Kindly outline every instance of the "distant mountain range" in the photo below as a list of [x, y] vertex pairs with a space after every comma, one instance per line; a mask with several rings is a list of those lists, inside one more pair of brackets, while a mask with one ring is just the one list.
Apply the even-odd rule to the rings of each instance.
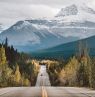
[[50, 19], [37, 19], [27, 20], [19, 21], [15, 24], [6, 30], [1, 33], [0, 36], [0, 40], [4, 40], [7, 37], [9, 41], [9, 44], [12, 45], [20, 51], [28, 52], [35, 51], [42, 49], [50, 48], [58, 45], [74, 41], [82, 39], [95, 35], [95, 11], [87, 6], [86, 5], [82, 6], [78, 6], [74, 4], [73, 5], [67, 6], [59, 11], [57, 15], [55, 15], [53, 19], [49, 20]]
[[43, 58], [53, 58], [51, 57], [56, 58], [68, 58], [72, 56], [77, 54], [79, 49], [79, 43], [80, 41], [86, 43], [87, 43], [87, 49], [89, 49], [88, 53], [89, 53], [90, 56], [95, 56], [95, 36], [94, 36], [92, 37], [91, 37], [84, 39], [73, 42], [68, 43], [59, 45], [54, 47], [42, 50], [41, 50], [37, 52], [32, 53], [32, 56], [38, 58], [36, 57]]

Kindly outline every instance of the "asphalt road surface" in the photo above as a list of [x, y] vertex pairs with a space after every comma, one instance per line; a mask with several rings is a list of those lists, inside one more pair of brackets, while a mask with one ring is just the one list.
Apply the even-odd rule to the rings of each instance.
[[37, 79], [36, 86], [51, 86], [49, 78], [49, 76], [46, 70], [46, 66], [44, 65], [42, 65], [39, 72]]
[[40, 72], [39, 72], [37, 80], [36, 85], [35, 87], [14, 87], [4, 88], [0, 89], [0, 97], [95, 97], [95, 91], [93, 90], [88, 89], [86, 88], [70, 87], [51, 87], [48, 74], [46, 71], [46, 67], [45, 66], [41, 66]]

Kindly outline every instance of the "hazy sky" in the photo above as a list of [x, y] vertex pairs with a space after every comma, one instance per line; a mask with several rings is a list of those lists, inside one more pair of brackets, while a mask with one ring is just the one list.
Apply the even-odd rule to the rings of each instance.
[[44, 18], [42, 17], [52, 18], [60, 9], [61, 8], [67, 5], [74, 4], [82, 4], [84, 3], [88, 5], [93, 8], [95, 7], [95, 0], [0, 0], [0, 24], [3, 24], [5, 28], [6, 27], [7, 27], [11, 25], [17, 21], [20, 20], [34, 18]]

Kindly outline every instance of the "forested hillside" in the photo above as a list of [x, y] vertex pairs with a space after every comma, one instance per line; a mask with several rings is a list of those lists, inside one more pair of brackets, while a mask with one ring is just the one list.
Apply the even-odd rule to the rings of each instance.
[[0, 87], [15, 86], [28, 86], [35, 85], [35, 82], [39, 68], [39, 67], [38, 63], [34, 60], [32, 60], [29, 56], [29, 55], [22, 53], [20, 53], [16, 50], [15, 50], [13, 46], [8, 46], [8, 39], [6, 38], [5, 42], [1, 44], [0, 45]]
[[66, 59], [70, 58], [70, 57], [75, 55], [78, 51], [79, 49], [79, 45], [80, 41], [84, 43], [87, 43], [87, 45], [89, 49], [89, 55], [91, 56], [95, 56], [95, 45], [94, 44], [95, 40], [95, 36], [91, 36], [93, 37], [88, 37], [88, 38], [76, 41], [64, 44], [59, 45], [52, 48], [48, 48], [48, 49], [41, 50], [37, 52], [32, 53], [32, 57], [33, 56], [36, 58], [53, 58], [57, 59], [60, 58], [58, 59], [62, 58]]
[[49, 74], [50, 76], [51, 81], [52, 85], [63, 86], [71, 86], [86, 87], [94, 88], [95, 90], [95, 59], [94, 55], [92, 58], [89, 54], [89, 48], [88, 48], [86, 43], [80, 42], [79, 44], [79, 48], [77, 49], [79, 49], [76, 53], [76, 55], [72, 56], [67, 61], [65, 60], [61, 60], [60, 58], [56, 64], [56, 60], [54, 63], [50, 63], [47, 65]]

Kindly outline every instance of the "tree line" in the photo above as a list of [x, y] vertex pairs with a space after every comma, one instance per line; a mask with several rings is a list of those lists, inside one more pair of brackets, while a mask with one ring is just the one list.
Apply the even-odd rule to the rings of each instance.
[[28, 86], [35, 85], [35, 81], [37, 76], [38, 70], [39, 65], [35, 65], [35, 61], [32, 61], [31, 57], [28, 55], [24, 53], [19, 53], [16, 49], [15, 50], [13, 46], [8, 46], [8, 39], [6, 38], [5, 42], [1, 44], [0, 45], [0, 87], [16, 86]]
[[57, 61], [60, 63], [56, 64], [56, 63], [49, 65], [48, 71], [49, 73], [52, 85], [68, 86], [74, 86], [83, 87], [87, 87], [94, 88], [95, 90], [95, 57], [91, 57], [89, 54], [89, 49], [86, 42], [80, 41], [78, 44], [78, 50], [76, 51], [76, 55], [75, 55], [69, 59], [68, 60], [68, 61], [63, 60]]

